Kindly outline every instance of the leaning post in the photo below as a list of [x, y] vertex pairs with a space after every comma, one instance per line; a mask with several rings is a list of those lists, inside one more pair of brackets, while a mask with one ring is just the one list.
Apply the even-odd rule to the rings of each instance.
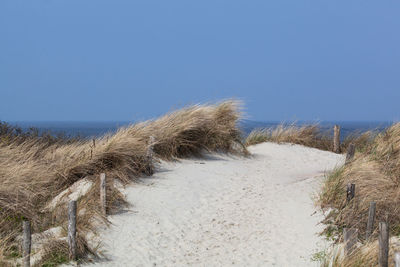
[[101, 210], [103, 215], [106, 216], [106, 175], [105, 173], [101, 173], [100, 176], [100, 196]]
[[23, 252], [23, 266], [26, 267], [30, 267], [30, 263], [31, 245], [31, 226], [29, 221], [25, 220], [23, 222], [23, 242], [22, 246]]
[[348, 185], [347, 183], [347, 198], [346, 196], [347, 202], [349, 202], [354, 198], [355, 194], [355, 184], [353, 184], [349, 183]]
[[347, 150], [346, 158], [345, 162], [346, 164], [350, 162], [353, 158], [355, 153], [355, 146], [354, 144], [350, 144]]
[[338, 125], [334, 125], [334, 129], [333, 152], [338, 153], [340, 153], [340, 126]]
[[73, 200], [69, 202], [68, 211], [68, 235], [69, 255], [69, 259], [75, 261], [77, 257], [77, 251], [76, 253], [77, 248], [76, 239], [76, 223], [77, 205], [77, 201]]
[[366, 233], [366, 240], [368, 241], [373, 231], [374, 223], [375, 219], [376, 207], [376, 202], [372, 201], [370, 204], [368, 218]]
[[154, 146], [155, 140], [154, 136], [150, 136], [149, 141], [147, 153], [147, 160], [149, 165], [148, 166], [148, 172], [151, 176], [153, 173], [152, 165], [154, 153]]
[[378, 238], [379, 244], [379, 255], [378, 259], [380, 267], [388, 267], [389, 246], [389, 233], [388, 224], [385, 222], [380, 222], [379, 225], [379, 240]]

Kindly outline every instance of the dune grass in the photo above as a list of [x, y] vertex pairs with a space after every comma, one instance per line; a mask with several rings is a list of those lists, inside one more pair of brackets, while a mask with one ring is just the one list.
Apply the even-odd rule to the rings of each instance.
[[298, 144], [311, 147], [314, 147], [325, 150], [329, 150], [331, 144], [330, 139], [326, 135], [322, 134], [317, 125], [297, 126], [293, 124], [291, 125], [285, 125], [281, 124], [281, 125], [272, 128], [258, 129], [252, 131], [247, 138], [245, 143], [247, 146], [263, 142], [289, 143]]
[[[377, 259], [377, 242], [376, 244], [378, 222], [386, 220], [389, 224], [391, 237], [400, 235], [400, 122], [393, 125], [385, 131], [379, 134], [362, 150], [356, 152], [354, 160], [327, 176], [324, 182], [319, 198], [318, 203], [323, 209], [330, 208], [331, 211], [324, 221], [326, 225], [324, 233], [330, 236], [335, 236], [337, 242], [342, 241], [342, 229], [345, 227], [353, 227], [359, 229], [359, 239], [364, 245], [352, 255], [340, 261], [337, 266], [375, 266]], [[377, 205], [376, 212], [376, 221], [374, 231], [371, 242], [366, 242], [365, 237], [369, 205], [371, 201], [376, 201]], [[353, 182], [356, 186], [355, 197], [350, 203], [346, 203], [346, 185]]]
[[[377, 232], [378, 222], [387, 220], [389, 224], [391, 237], [400, 237], [400, 122], [381, 132], [370, 131], [358, 134], [354, 134], [347, 137], [341, 143], [341, 151], [345, 153], [350, 143], [355, 144], [356, 152], [354, 159], [345, 165], [328, 174], [319, 193], [317, 203], [322, 209], [329, 211], [324, 219], [325, 229], [321, 234], [336, 244], [343, 242], [343, 228], [358, 228], [361, 247], [355, 250], [351, 255], [344, 257], [343, 250], [335, 246], [329, 251], [324, 251], [314, 257], [320, 261], [321, 266], [344, 267], [365, 266], [378, 266], [378, 251]], [[298, 126], [294, 125], [281, 125], [273, 128], [258, 129], [251, 132], [245, 142], [246, 146], [266, 142], [287, 143], [298, 144], [323, 150], [333, 151], [333, 139], [331, 133], [322, 132], [317, 125]], [[369, 204], [372, 200], [377, 202], [377, 208], [375, 228], [370, 240], [365, 240]], [[346, 187], [347, 183], [354, 183], [356, 187], [356, 196], [350, 203], [346, 203]], [[390, 259], [392, 259], [394, 252], [400, 250], [400, 243], [392, 238], [390, 253]]]
[[[50, 211], [43, 208], [58, 194], [76, 182], [84, 178], [88, 179], [94, 183], [89, 192], [78, 200], [78, 255], [82, 258], [89, 253], [96, 254], [95, 249], [88, 245], [86, 234], [95, 231], [93, 218], [102, 218], [98, 200], [99, 174], [105, 172], [108, 178], [107, 204], [109, 213], [126, 204], [122, 195], [113, 185], [115, 179], [126, 185], [138, 177], [152, 174], [155, 169], [154, 162], [149, 162], [147, 155], [150, 135], [155, 137], [154, 152], [157, 159], [172, 160], [184, 157], [199, 156], [206, 151], [233, 153], [244, 155], [248, 152], [242, 143], [241, 131], [236, 127], [240, 115], [238, 102], [228, 101], [214, 105], [196, 105], [170, 113], [158, 119], [140, 123], [119, 129], [115, 134], [98, 138], [94, 148], [91, 140], [80, 139], [70, 140], [49, 140], [36, 136], [21, 136], [12, 131], [3, 133], [0, 146], [0, 264], [6, 264], [15, 252], [13, 245], [21, 230], [22, 219], [30, 219], [34, 232], [40, 232], [55, 226], [63, 226], [66, 230], [66, 205], [61, 205]], [[51, 258], [63, 259], [65, 244], [61, 242], [55, 250], [49, 249], [47, 260]]]
[[[248, 136], [245, 141], [246, 146], [248, 146], [264, 142], [287, 143], [297, 144], [328, 151], [333, 151], [333, 139], [331, 133], [322, 131], [318, 124], [299, 126], [294, 124], [288, 125], [282, 124], [276, 127], [253, 130]], [[358, 150], [364, 149], [372, 140], [376, 133], [373, 131], [369, 131], [362, 133], [348, 136], [341, 143], [341, 151], [345, 152], [350, 143], [354, 143]]]

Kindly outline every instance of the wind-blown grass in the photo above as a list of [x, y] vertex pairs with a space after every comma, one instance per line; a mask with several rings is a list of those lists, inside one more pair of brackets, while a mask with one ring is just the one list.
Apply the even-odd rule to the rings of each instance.
[[[377, 245], [376, 243], [378, 222], [383, 221], [388, 221], [390, 229], [391, 236], [400, 236], [400, 230], [400, 122], [393, 125], [385, 131], [377, 135], [369, 145], [365, 146], [363, 150], [359, 150], [352, 161], [328, 176], [323, 185], [320, 195], [318, 203], [323, 209], [329, 208], [332, 210], [325, 220], [326, 226], [325, 233], [330, 234], [335, 231], [336, 241], [342, 240], [342, 230], [345, 226], [359, 229], [359, 237], [360, 241], [365, 242], [365, 237], [369, 205], [371, 201], [376, 201], [376, 222], [371, 242], [367, 242], [355, 253], [339, 262], [340, 266], [375, 266], [377, 259]], [[346, 185], [353, 182], [356, 186], [355, 197], [350, 203], [346, 203]], [[358, 261], [360, 265], [355, 265]]]
[[13, 250], [11, 246], [20, 231], [22, 219], [31, 220], [34, 232], [40, 232], [54, 226], [63, 226], [66, 230], [66, 208], [64, 204], [51, 211], [44, 209], [47, 203], [64, 190], [85, 177], [95, 183], [91, 190], [78, 200], [78, 248], [80, 257], [90, 253], [95, 253], [86, 242], [85, 234], [95, 230], [93, 226], [93, 217], [100, 217], [98, 175], [104, 171], [108, 178], [107, 205], [110, 212], [124, 203], [124, 197], [113, 187], [114, 179], [126, 184], [140, 176], [150, 175], [154, 170], [154, 166], [147, 156], [149, 137], [155, 136], [154, 153], [157, 158], [171, 160], [194, 155], [198, 156], [207, 151], [243, 154], [248, 153], [241, 142], [241, 131], [236, 127], [240, 115], [238, 102], [228, 101], [215, 105], [196, 105], [170, 113], [158, 119], [144, 122], [120, 129], [116, 134], [96, 139], [96, 146], [92, 147], [92, 141], [79, 139], [69, 142], [47, 142], [39, 138], [18, 138], [9, 133], [4, 135], [0, 145], [0, 261], [2, 256], [5, 265], [5, 258], [9, 257]]
[[[330, 132], [322, 131], [318, 124], [298, 126], [294, 124], [288, 125], [282, 124], [276, 127], [260, 129], [256, 129], [251, 132], [246, 139], [245, 144], [248, 146], [264, 142], [287, 143], [297, 144], [328, 151], [333, 151], [333, 138]], [[360, 150], [370, 143], [376, 134], [372, 131], [368, 131], [361, 134], [353, 134], [345, 138], [341, 144], [341, 151], [345, 152], [350, 143], [355, 144], [356, 148]]]
[[246, 140], [246, 145], [250, 145], [255, 144], [262, 142], [290, 143], [303, 145], [305, 146], [314, 147], [325, 150], [329, 150], [331, 143], [330, 138], [323, 134], [321, 132], [317, 125], [296, 126], [295, 124], [289, 125], [283, 125], [283, 124], [276, 127], [263, 129], [257, 129], [251, 132]]

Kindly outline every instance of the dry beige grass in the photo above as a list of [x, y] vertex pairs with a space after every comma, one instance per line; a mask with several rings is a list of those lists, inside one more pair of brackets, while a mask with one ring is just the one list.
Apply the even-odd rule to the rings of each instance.
[[[344, 227], [353, 227], [359, 229], [359, 237], [362, 242], [365, 236], [369, 204], [372, 201], [376, 201], [377, 205], [376, 222], [385, 221], [389, 222], [391, 236], [398, 236], [400, 233], [400, 123], [393, 125], [384, 132], [380, 133], [364, 150], [357, 152], [353, 161], [343, 167], [327, 177], [319, 198], [319, 203], [322, 208], [333, 208], [333, 210], [326, 219], [327, 227], [325, 233], [331, 236], [334, 231], [341, 239], [341, 230]], [[353, 260], [351, 256], [344, 262], [353, 262], [358, 260], [368, 264], [363, 266], [373, 266], [376, 259], [375, 254], [365, 249], [354, 256]], [[346, 204], [346, 184], [353, 183], [356, 185], [355, 198], [348, 204]], [[373, 240], [377, 237], [377, 222], [374, 231]], [[358, 264], [353, 265], [346, 264], [342, 266], [362, 266]]]
[[270, 128], [253, 130], [249, 135], [246, 140], [246, 145], [251, 145], [263, 142], [289, 143], [298, 144], [311, 147], [316, 147], [325, 150], [331, 149], [331, 140], [326, 135], [322, 134], [320, 130], [317, 125], [296, 126], [295, 124], [289, 125], [284, 125], [282, 124], [278, 126]]
[[[327, 253], [324, 258], [320, 260], [321, 267], [367, 267], [365, 266], [372, 267], [379, 266], [378, 259], [378, 250], [379, 246], [377, 240], [365, 243], [360, 247], [355, 249], [350, 256], [345, 257], [343, 254], [343, 248], [336, 247], [331, 251]], [[393, 260], [395, 251], [398, 251], [399, 245], [397, 239], [392, 238], [391, 243], [389, 249], [389, 267], [394, 267], [394, 262]]]
[[153, 163], [148, 161], [147, 153], [149, 137], [155, 136], [154, 152], [157, 158], [168, 160], [195, 155], [200, 155], [204, 151], [211, 151], [246, 154], [246, 149], [241, 143], [241, 134], [237, 127], [237, 122], [240, 116], [238, 102], [228, 101], [216, 105], [192, 106], [166, 115], [156, 120], [149, 121], [123, 128], [113, 135], [97, 139], [95, 148], [91, 157], [92, 141], [84, 140], [66, 144], [55, 143], [50, 145], [37, 139], [32, 138], [19, 142], [9, 142], [0, 144], [0, 257], [6, 258], [16, 251], [10, 246], [20, 231], [22, 219], [27, 219], [31, 221], [34, 232], [39, 232], [60, 224], [66, 228], [66, 207], [63, 205], [50, 212], [42, 211], [46, 204], [58, 194], [77, 181], [86, 177], [96, 183], [91, 190], [78, 201], [78, 210], [81, 214], [78, 219], [79, 245], [81, 255], [92, 252], [85, 241], [84, 234], [94, 230], [91, 222], [94, 215], [100, 218], [98, 183], [98, 176], [102, 171], [107, 174], [109, 184], [107, 194], [109, 212], [124, 203], [123, 197], [113, 186], [113, 180], [117, 179], [123, 183], [127, 183], [140, 176], [152, 174], [154, 168]]
[[[252, 145], [264, 142], [289, 143], [297, 144], [315, 148], [328, 151], [332, 151], [333, 147], [333, 139], [330, 133], [321, 131], [321, 129], [318, 124], [299, 126], [293, 124], [291, 125], [286, 125], [282, 124], [278, 126], [269, 128], [253, 130], [248, 136], [245, 142], [246, 146]], [[371, 131], [360, 134], [354, 134], [347, 137], [345, 139], [341, 144], [341, 151], [345, 152], [350, 143], [354, 143], [358, 150], [362, 149], [371, 142], [372, 139], [375, 134]]]

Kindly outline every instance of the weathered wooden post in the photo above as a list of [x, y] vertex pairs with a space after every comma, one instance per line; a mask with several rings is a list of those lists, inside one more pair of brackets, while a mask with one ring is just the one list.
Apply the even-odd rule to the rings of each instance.
[[389, 246], [389, 233], [388, 224], [385, 222], [380, 222], [379, 225], [379, 240], [378, 238], [379, 244], [379, 259], [378, 257], [380, 267], [388, 267]]
[[31, 226], [29, 221], [25, 220], [23, 222], [23, 242], [22, 246], [23, 252], [23, 266], [26, 267], [30, 267], [30, 263], [31, 243]]
[[68, 234], [69, 254], [69, 259], [75, 261], [77, 257], [76, 248], [77, 250], [76, 237], [76, 220], [77, 206], [77, 202], [73, 200], [69, 202], [68, 211]]
[[93, 143], [93, 147], [94, 149], [96, 145], [95, 142], [95, 138], [92, 139]]
[[350, 202], [352, 198], [353, 199], [355, 195], [355, 184], [349, 184], [351, 183], [347, 184], [347, 202]]
[[153, 149], [154, 149], [155, 138], [152, 136], [150, 136], [149, 141], [149, 143], [147, 153], [147, 159], [149, 164], [148, 168], [148, 172], [151, 176], [153, 174], [152, 165], [152, 164], [154, 153]]
[[154, 136], [150, 136], [149, 140], [149, 144], [147, 153], [147, 157], [151, 160], [152, 160], [154, 151], [153, 152], [155, 140]]
[[375, 217], [376, 207], [376, 202], [372, 201], [374, 202], [370, 202], [370, 204], [368, 218], [366, 233], [366, 240], [368, 241], [373, 231]]
[[334, 125], [334, 129], [333, 152], [338, 153], [340, 153], [340, 126], [338, 125]]
[[355, 146], [354, 144], [350, 144], [347, 150], [346, 158], [345, 163], [346, 163], [350, 162], [353, 158], [355, 153]]
[[346, 256], [351, 254], [354, 249], [357, 242], [358, 233], [358, 229], [352, 228], [344, 228], [343, 231], [344, 240], [345, 244], [345, 254]]
[[105, 173], [101, 173], [100, 176], [100, 200], [102, 213], [105, 217], [106, 215], [106, 175]]
[[400, 252], [396, 252], [394, 255], [394, 259], [395, 267], [400, 267]]

